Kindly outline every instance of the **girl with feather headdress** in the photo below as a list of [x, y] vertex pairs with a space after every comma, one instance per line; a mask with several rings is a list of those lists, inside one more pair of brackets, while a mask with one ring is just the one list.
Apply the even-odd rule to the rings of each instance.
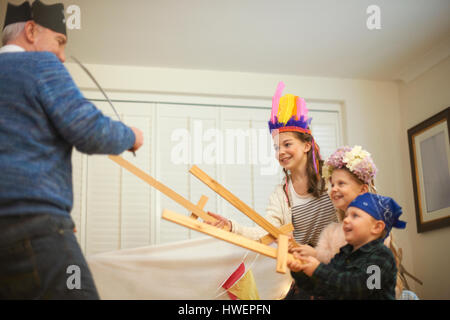
[[[277, 185], [269, 200], [265, 218], [276, 227], [291, 223], [294, 225], [293, 237], [298, 244], [309, 244], [312, 248], [316, 246], [321, 232], [329, 223], [337, 221], [335, 210], [328, 194], [325, 190], [325, 183], [321, 175], [323, 161], [320, 156], [320, 150], [312, 134], [310, 126], [312, 119], [308, 117], [308, 110], [304, 99], [291, 94], [282, 95], [285, 84], [280, 82], [273, 97], [271, 115], [268, 123], [270, 132], [273, 138], [276, 155], [285, 175], [281, 184]], [[249, 227], [240, 225], [219, 215], [208, 212], [219, 221], [212, 224], [251, 239], [256, 240], [268, 233], [260, 227]], [[287, 294], [291, 298], [296, 298], [295, 294]]]

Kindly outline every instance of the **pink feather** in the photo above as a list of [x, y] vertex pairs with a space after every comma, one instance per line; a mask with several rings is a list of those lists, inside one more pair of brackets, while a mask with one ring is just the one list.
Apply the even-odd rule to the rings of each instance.
[[275, 123], [275, 115], [277, 115], [278, 111], [279, 101], [282, 95], [282, 91], [284, 90], [285, 86], [285, 84], [281, 81], [280, 81], [277, 86], [276, 92], [275, 93], [272, 99], [272, 103], [271, 120], [272, 123]]
[[308, 110], [306, 107], [306, 103], [304, 99], [299, 97], [297, 99], [297, 112], [296, 116], [297, 120], [300, 120], [300, 117], [303, 116], [303, 121], [305, 121], [308, 119], [307, 112], [308, 114]]

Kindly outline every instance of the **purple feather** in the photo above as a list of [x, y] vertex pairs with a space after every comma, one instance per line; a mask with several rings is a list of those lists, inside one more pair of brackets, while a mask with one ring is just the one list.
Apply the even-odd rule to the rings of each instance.
[[300, 120], [295, 120], [295, 116], [292, 116], [288, 122], [286, 124], [278, 122], [278, 119], [275, 115], [275, 122], [273, 123], [270, 121], [268, 122], [270, 131], [271, 132], [276, 129], [278, 129], [283, 127], [287, 127], [291, 126], [298, 127], [305, 129], [307, 129], [311, 122], [312, 118], [308, 118], [305, 122], [303, 116], [300, 117]]

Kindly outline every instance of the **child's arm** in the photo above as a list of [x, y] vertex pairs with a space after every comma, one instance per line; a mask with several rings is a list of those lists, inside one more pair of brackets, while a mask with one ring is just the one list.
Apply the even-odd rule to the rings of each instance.
[[305, 273], [307, 276], [311, 277], [314, 272], [321, 262], [315, 258], [315, 257], [303, 255], [299, 255], [297, 252], [293, 252], [293, 257], [294, 255], [295, 260], [289, 260], [287, 264], [287, 265], [292, 271], [296, 273], [301, 272]]
[[[391, 280], [395, 282], [396, 268], [392, 256], [382, 254], [380, 255], [373, 255], [368, 258], [363, 265], [346, 268], [338, 267], [337, 262], [342, 263], [333, 259], [328, 265], [321, 263], [314, 271], [310, 279], [315, 284], [314, 289], [314, 294], [321, 296], [330, 296], [336, 299], [366, 299], [370, 297], [373, 290], [382, 290], [389, 291]], [[372, 274], [369, 269], [370, 266], [375, 266], [379, 268], [380, 272], [380, 280], [381, 284], [380, 288], [369, 288], [368, 281]]]
[[[346, 267], [345, 257], [340, 256], [341, 252], [328, 264], [321, 263], [316, 259], [312, 257], [300, 257], [305, 263], [293, 261], [288, 262], [288, 266], [292, 270], [291, 274], [299, 287], [304, 289], [316, 296], [322, 296], [333, 299], [364, 299], [377, 296], [372, 290], [378, 290], [378, 297], [386, 299], [390, 299], [390, 290], [395, 287], [396, 266], [392, 256], [389, 252], [378, 252], [368, 257], [359, 265], [354, 265]], [[375, 266], [379, 267], [381, 288], [369, 288], [369, 279], [372, 275], [368, 268], [370, 266]]]
[[311, 292], [314, 288], [314, 283], [315, 282], [311, 281], [310, 277], [320, 262], [316, 258], [309, 256], [300, 256], [297, 252], [293, 253], [295, 260], [288, 260], [287, 265], [291, 270], [291, 275], [296, 282], [297, 286], [303, 290]]
[[[277, 228], [281, 227], [283, 225], [291, 222], [287, 218], [290, 211], [285, 200], [280, 197], [278, 189], [282, 187], [277, 185], [277, 188], [271, 195], [269, 199], [269, 203], [266, 209], [266, 215], [263, 217], [274, 226]], [[253, 240], [257, 240], [266, 235], [268, 232], [259, 226], [249, 227], [241, 225], [230, 219], [231, 223], [231, 232], [238, 234]], [[283, 200], [285, 201], [283, 204]]]

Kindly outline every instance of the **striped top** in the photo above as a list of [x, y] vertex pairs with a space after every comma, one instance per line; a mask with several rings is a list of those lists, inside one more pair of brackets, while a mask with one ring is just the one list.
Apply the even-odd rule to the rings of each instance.
[[294, 206], [291, 208], [292, 216], [292, 221], [294, 228], [293, 236], [297, 243], [302, 244], [307, 244], [313, 247], [317, 245], [321, 231], [332, 222], [337, 222], [336, 211], [327, 192], [325, 192], [318, 198], [314, 198], [306, 203]]
[[[291, 183], [288, 183], [287, 194], [286, 198], [285, 179], [282, 183], [277, 185], [274, 191], [269, 198], [269, 203], [266, 209], [265, 219], [278, 229], [284, 225], [292, 223], [295, 229], [293, 234], [296, 241], [300, 244], [308, 244], [316, 246], [321, 232], [330, 222], [337, 222], [336, 213], [327, 192], [324, 192], [320, 198], [316, 198], [311, 195], [303, 196], [297, 195]], [[238, 234], [253, 240], [258, 240], [267, 234], [267, 231], [258, 226], [249, 227], [241, 225], [230, 219], [231, 223], [231, 231]]]

